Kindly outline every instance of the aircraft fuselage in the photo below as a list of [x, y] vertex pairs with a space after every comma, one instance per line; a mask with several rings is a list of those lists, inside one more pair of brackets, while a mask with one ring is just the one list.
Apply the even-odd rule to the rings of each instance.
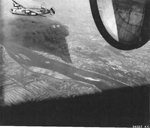
[[[47, 9], [42, 9], [42, 8], [30, 8], [30, 10], [27, 9], [24, 9], [24, 8], [12, 8], [11, 11], [12, 14], [16, 14], [16, 15], [27, 15], [30, 16], [31, 15], [31, 16], [36, 16], [36, 15], [44, 15], [44, 14], [49, 14], [50, 13], [50, 10]], [[36, 11], [35, 12], [31, 12], [30, 10]], [[36, 13], [35, 12], [36, 12]]]

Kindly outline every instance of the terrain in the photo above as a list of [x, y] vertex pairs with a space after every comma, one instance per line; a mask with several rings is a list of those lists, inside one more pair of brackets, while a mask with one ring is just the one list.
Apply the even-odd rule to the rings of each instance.
[[[56, 9], [56, 13], [53, 17], [49, 16], [45, 17], [37, 16], [36, 17], [28, 16], [12, 15], [9, 10], [12, 6], [11, 0], [3, 0], [1, 4], [2, 10], [1, 20], [3, 20], [3, 25], [1, 25], [2, 31], [3, 29], [4, 38], [1, 43], [3, 54], [3, 61], [2, 68], [4, 78], [2, 79], [3, 95], [4, 104], [7, 105], [16, 104], [22, 102], [63, 97], [74, 97], [85, 94], [103, 93], [104, 90], [108, 90], [125, 87], [129, 87], [133, 88], [137, 86], [141, 86], [150, 83], [150, 55], [148, 54], [150, 49], [150, 44], [148, 43], [144, 46], [142, 48], [130, 51], [124, 51], [118, 50], [110, 46], [101, 36], [96, 27], [91, 14], [89, 2], [88, 0], [62, 0], [50, 0], [52, 1], [45, 0], [47, 7], [52, 6]], [[35, 1], [40, 3], [40, 0], [32, 0], [32, 5]]]

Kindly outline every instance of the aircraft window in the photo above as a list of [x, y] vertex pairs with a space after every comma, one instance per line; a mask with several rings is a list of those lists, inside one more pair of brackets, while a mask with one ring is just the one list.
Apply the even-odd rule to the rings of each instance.
[[149, 9], [150, 3], [146, 0], [141, 0], [143, 1], [137, 0], [106, 0], [90, 0], [91, 10], [97, 27], [101, 34], [108, 43], [113, 46], [119, 49], [125, 50], [129, 50], [141, 47], [142, 46], [149, 41], [149, 26], [148, 21], [150, 20], [149, 17], [149, 12], [148, 7]]

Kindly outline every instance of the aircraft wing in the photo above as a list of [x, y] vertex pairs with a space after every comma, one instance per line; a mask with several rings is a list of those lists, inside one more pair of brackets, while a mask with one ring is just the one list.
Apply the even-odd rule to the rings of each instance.
[[25, 9], [27, 8], [22, 5], [18, 3], [14, 0], [11, 1], [13, 1], [13, 5], [17, 5], [17, 6]]

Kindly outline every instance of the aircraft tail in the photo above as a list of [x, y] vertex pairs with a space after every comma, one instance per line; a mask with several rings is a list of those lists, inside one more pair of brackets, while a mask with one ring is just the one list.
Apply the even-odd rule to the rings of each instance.
[[54, 15], [55, 14], [55, 10], [52, 6], [49, 10], [50, 10], [50, 15]]

